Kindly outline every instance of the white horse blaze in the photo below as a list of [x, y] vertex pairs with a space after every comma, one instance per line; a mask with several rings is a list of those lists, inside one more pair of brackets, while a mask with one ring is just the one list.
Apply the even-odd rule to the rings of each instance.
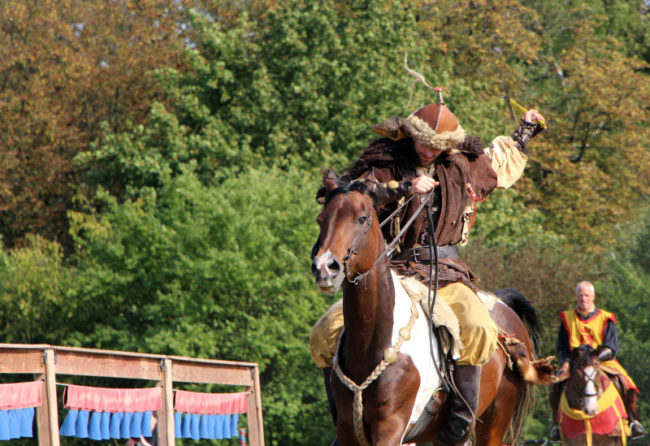
[[329, 250], [320, 256], [315, 257], [313, 261], [315, 266], [320, 273], [322, 280], [318, 281], [317, 285], [321, 291], [330, 294], [335, 294], [338, 290], [343, 282], [344, 274], [342, 267], [335, 274], [328, 266], [333, 262], [337, 262], [334, 256], [330, 250]]
[[[584, 412], [590, 415], [595, 415], [599, 412], [599, 407], [597, 401], [597, 389], [594, 380], [596, 373], [595, 367], [591, 366], [587, 366], [584, 370], [586, 383], [585, 388], [585, 395]], [[592, 396], [586, 396], [588, 395], [594, 395]]]

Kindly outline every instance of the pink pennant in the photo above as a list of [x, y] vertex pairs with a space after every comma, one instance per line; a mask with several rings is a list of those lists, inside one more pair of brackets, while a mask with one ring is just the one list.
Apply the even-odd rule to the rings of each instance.
[[65, 407], [69, 409], [73, 409], [86, 410], [100, 412], [133, 412], [156, 411], [161, 409], [162, 405], [162, 393], [160, 387], [133, 389], [103, 388], [69, 385], [66, 390]]
[[0, 410], [17, 409], [32, 407], [40, 407], [42, 403], [42, 397], [43, 381], [37, 380], [38, 381], [20, 383], [0, 384]]
[[205, 393], [176, 390], [175, 403], [175, 411], [194, 414], [221, 415], [239, 413], [243, 413], [247, 411], [247, 405], [246, 400], [248, 392], [218, 394], [214, 393]]

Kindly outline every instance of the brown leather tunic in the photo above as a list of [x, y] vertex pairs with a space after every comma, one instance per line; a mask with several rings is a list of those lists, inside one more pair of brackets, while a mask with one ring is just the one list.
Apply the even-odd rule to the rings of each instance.
[[[481, 151], [474, 150], [474, 153], [461, 151], [451, 154], [442, 153], [434, 162], [435, 170], [434, 178], [441, 183], [434, 194], [434, 210], [435, 239], [438, 246], [452, 246], [461, 242], [467, 204], [472, 200], [467, 185], [471, 186], [477, 200], [482, 200], [497, 186], [497, 176], [491, 166], [491, 159]], [[378, 212], [382, 220], [397, 208], [399, 199], [409, 196], [410, 180], [418, 175], [412, 143], [394, 142], [388, 139], [383, 139], [378, 141], [362, 154], [350, 171], [351, 176], [360, 177], [372, 167], [379, 182], [387, 183], [393, 179], [401, 183], [399, 188], [391, 190], [386, 186], [383, 192], [379, 190], [381, 197]], [[409, 276], [418, 275], [421, 280], [428, 282], [430, 266], [428, 262], [417, 262], [407, 258], [401, 259], [398, 253], [406, 253], [413, 248], [428, 245], [429, 239], [429, 230], [424, 211], [421, 218], [417, 218], [402, 238], [391, 265], [402, 274]], [[477, 279], [462, 260], [450, 257], [439, 259], [440, 271], [439, 279], [441, 287], [448, 283], [462, 281], [474, 289]], [[401, 228], [407, 222], [420, 205], [420, 196], [416, 196], [399, 216]], [[386, 224], [383, 229], [385, 238], [390, 242], [395, 234], [391, 233], [391, 225]], [[377, 144], [383, 145], [384, 155], [389, 154], [389, 157], [376, 157]], [[360, 167], [366, 168], [359, 172]]]

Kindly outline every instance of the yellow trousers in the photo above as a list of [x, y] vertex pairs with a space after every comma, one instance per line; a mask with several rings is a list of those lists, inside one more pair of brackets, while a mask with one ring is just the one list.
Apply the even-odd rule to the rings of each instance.
[[[498, 330], [488, 311], [474, 292], [468, 287], [461, 283], [454, 283], [438, 290], [438, 296], [448, 304], [458, 319], [460, 327], [460, 336], [464, 347], [461, 351], [461, 356], [456, 362], [460, 365], [482, 365], [487, 362], [497, 348], [497, 338]], [[319, 368], [325, 368], [330, 367], [335, 354], [339, 336], [343, 328], [343, 309], [342, 300], [338, 300], [326, 312], [316, 323], [312, 329], [310, 337], [310, 346], [313, 359]]]

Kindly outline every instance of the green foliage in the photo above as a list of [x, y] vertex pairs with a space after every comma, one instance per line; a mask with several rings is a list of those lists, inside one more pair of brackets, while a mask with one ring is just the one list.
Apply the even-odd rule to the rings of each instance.
[[[319, 372], [313, 365], [308, 350], [309, 328], [325, 308], [325, 303], [315, 290], [309, 274], [309, 251], [316, 238], [314, 184], [296, 189], [304, 181], [302, 172], [255, 169], [229, 179], [217, 187], [204, 187], [189, 167], [156, 190], [142, 189], [139, 198], [120, 203], [103, 191], [99, 198], [107, 203], [102, 216], [74, 214], [73, 231], [78, 253], [74, 260], [77, 286], [73, 297], [79, 311], [72, 322], [64, 342], [74, 345], [256, 362], [260, 365], [268, 439], [293, 438], [297, 442], [310, 438], [315, 442], [329, 426]], [[305, 413], [311, 413], [316, 421], [308, 426], [298, 423]]]
[[650, 354], [650, 321], [646, 309], [650, 303], [648, 292], [650, 288], [650, 265], [647, 247], [650, 236], [650, 223], [647, 218], [649, 210], [646, 208], [642, 218], [633, 224], [621, 228], [620, 248], [612, 252], [610, 260], [611, 275], [596, 284], [598, 299], [604, 302], [603, 306], [616, 314], [619, 339], [621, 347], [617, 357], [636, 383], [641, 392], [638, 404], [642, 421], [646, 426], [650, 421], [650, 401], [643, 397], [650, 392], [650, 378], [647, 373], [647, 359]]
[[101, 165], [102, 169], [86, 180], [109, 187], [150, 185], [156, 187], [159, 171], [168, 167], [178, 173], [178, 164], [194, 160], [203, 182], [222, 181], [248, 166], [321, 166], [325, 163], [346, 164], [367, 142], [370, 126], [392, 114], [402, 114], [408, 83], [400, 62], [406, 50], [417, 61], [422, 51], [416, 44], [415, 19], [413, 13], [399, 3], [369, 2], [365, 5], [341, 6], [332, 2], [318, 3], [293, 0], [270, 12], [256, 24], [243, 13], [235, 27], [221, 27], [205, 15], [196, 13], [191, 17], [196, 43], [185, 53], [191, 69], [183, 71], [168, 69], [159, 71], [160, 83], [164, 85], [173, 108], [168, 110], [160, 104], [153, 106], [149, 128], [136, 127], [133, 131], [116, 135], [107, 134], [90, 152], [79, 157], [81, 165]]
[[5, 343], [58, 343], [68, 329], [63, 322], [70, 315], [65, 305], [69, 295], [70, 273], [63, 265], [63, 256], [59, 245], [45, 240], [39, 237], [30, 237], [28, 246], [8, 252], [0, 251], [0, 336]]

